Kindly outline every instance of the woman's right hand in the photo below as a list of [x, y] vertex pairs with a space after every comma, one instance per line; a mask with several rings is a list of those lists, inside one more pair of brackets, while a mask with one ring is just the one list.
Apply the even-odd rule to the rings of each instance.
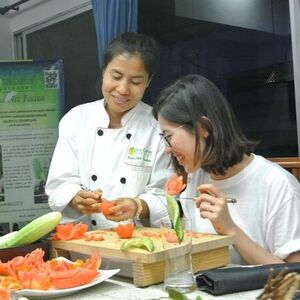
[[74, 209], [84, 214], [88, 215], [94, 213], [99, 212], [99, 204], [101, 203], [102, 191], [101, 189], [96, 189], [95, 191], [91, 191], [79, 190], [75, 196], [71, 199], [70, 206]]
[[201, 195], [195, 200], [196, 207], [199, 209], [201, 217], [210, 220], [214, 228], [218, 234], [223, 234], [234, 235], [237, 228], [231, 217], [229, 212], [228, 207], [225, 196], [222, 191], [221, 191], [212, 184], [201, 184], [197, 189]]

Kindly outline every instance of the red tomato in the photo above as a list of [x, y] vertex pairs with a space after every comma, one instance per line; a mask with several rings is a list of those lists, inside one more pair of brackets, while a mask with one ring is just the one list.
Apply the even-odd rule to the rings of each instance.
[[169, 232], [165, 234], [166, 241], [169, 243], [177, 243], [178, 241], [176, 234], [171, 232]]
[[95, 279], [95, 278], [99, 272], [97, 270], [93, 270], [85, 268], [75, 268], [77, 269], [55, 272], [57, 271], [50, 271], [50, 273], [51, 281], [55, 288], [60, 289], [69, 288], [83, 285], [88, 283]]
[[0, 275], [9, 275], [9, 273], [8, 264], [6, 263], [2, 263], [0, 259]]
[[88, 229], [88, 227], [86, 224], [80, 223], [75, 224], [71, 223], [67, 223], [65, 224], [61, 224], [56, 226], [56, 231], [52, 238], [54, 240], [67, 240], [78, 239], [83, 238]]
[[100, 207], [101, 212], [105, 215], [110, 215], [112, 214], [110, 208], [114, 206], [114, 205], [115, 204], [110, 201], [103, 201], [101, 204], [101, 209]]
[[88, 233], [90, 234], [86, 235], [85, 241], [101, 241], [105, 240], [102, 234], [94, 233]]
[[81, 223], [77, 223], [76, 225], [75, 223], [74, 229], [75, 233], [74, 234], [74, 239], [79, 239], [84, 237], [86, 232], [87, 232], [88, 228], [89, 227], [85, 224]]
[[3, 300], [9, 300], [10, 298], [9, 292], [8, 289], [0, 288], [0, 299]]
[[165, 190], [168, 194], [173, 196], [179, 194], [186, 186], [187, 185], [183, 183], [183, 177], [181, 176], [173, 175], [172, 177], [168, 179], [165, 185]]
[[89, 269], [94, 270], [98, 270], [100, 267], [102, 261], [100, 256], [96, 254], [92, 254], [89, 258], [88, 257], [84, 263], [83, 267]]
[[73, 265], [73, 263], [68, 262], [64, 260], [50, 259], [52, 260], [48, 260], [47, 263], [48, 267], [52, 270], [58, 271], [65, 270], [74, 269], [74, 266], [73, 268], [69, 266]]
[[43, 271], [35, 269], [34, 269], [30, 271], [19, 271], [18, 274], [19, 281], [20, 281], [24, 289], [29, 289], [47, 290], [50, 288], [51, 284], [50, 277], [47, 271], [48, 270]]
[[134, 224], [132, 223], [128, 224], [121, 225], [121, 224], [116, 227], [116, 231], [119, 237], [122, 238], [130, 238], [132, 236], [134, 229]]

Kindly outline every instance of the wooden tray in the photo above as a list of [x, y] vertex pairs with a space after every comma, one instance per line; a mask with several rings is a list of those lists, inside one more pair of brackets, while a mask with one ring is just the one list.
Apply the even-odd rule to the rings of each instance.
[[[124, 240], [120, 239], [113, 230], [96, 230], [95, 232], [103, 234], [104, 241], [86, 241], [83, 239], [67, 241], [52, 241], [53, 250], [55, 255], [61, 250], [70, 251], [85, 254], [90, 254], [94, 252], [98, 253], [101, 257], [119, 259], [132, 263], [133, 275], [133, 282], [138, 286], [146, 286], [162, 282], [164, 279], [164, 259], [165, 251], [162, 245], [162, 241], [160, 237], [151, 237], [155, 246], [155, 250], [151, 253], [142, 249], [133, 248], [128, 251], [120, 251], [121, 244]], [[215, 235], [203, 233], [197, 233], [197, 237], [193, 237], [192, 242], [192, 259], [193, 271], [196, 272], [219, 267], [226, 265], [229, 261], [229, 247], [233, 242], [233, 238], [228, 236], [220, 235]], [[133, 237], [142, 237], [144, 232], [150, 232], [154, 234], [159, 234], [159, 228], [144, 228], [135, 228]]]

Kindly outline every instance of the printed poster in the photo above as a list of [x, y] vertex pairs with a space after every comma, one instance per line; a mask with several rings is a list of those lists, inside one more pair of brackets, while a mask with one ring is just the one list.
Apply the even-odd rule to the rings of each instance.
[[44, 188], [53, 151], [56, 144], [58, 133], [57, 127], [62, 111], [64, 99], [63, 76], [63, 64], [61, 60], [55, 61], [38, 61], [0, 62], [0, 235], [19, 229], [32, 220], [41, 215], [50, 211]]

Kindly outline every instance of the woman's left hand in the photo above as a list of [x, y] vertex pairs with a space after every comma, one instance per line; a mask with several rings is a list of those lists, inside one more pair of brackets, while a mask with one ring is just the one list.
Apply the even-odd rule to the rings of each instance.
[[200, 214], [201, 217], [210, 220], [214, 228], [218, 234], [226, 234], [233, 235], [235, 230], [234, 230], [236, 226], [231, 217], [228, 208], [225, 195], [218, 189], [214, 185], [210, 184], [202, 184], [196, 189], [200, 192], [200, 196], [195, 200], [196, 207], [199, 208]]
[[[130, 198], [119, 198], [115, 200], [110, 200], [113, 204], [114, 205], [110, 207], [110, 214], [104, 216], [109, 220], [119, 222], [119, 221], [123, 221], [129, 219], [133, 219], [135, 216], [138, 208], [136, 203], [134, 199]], [[101, 209], [101, 203], [100, 205], [100, 211]]]

